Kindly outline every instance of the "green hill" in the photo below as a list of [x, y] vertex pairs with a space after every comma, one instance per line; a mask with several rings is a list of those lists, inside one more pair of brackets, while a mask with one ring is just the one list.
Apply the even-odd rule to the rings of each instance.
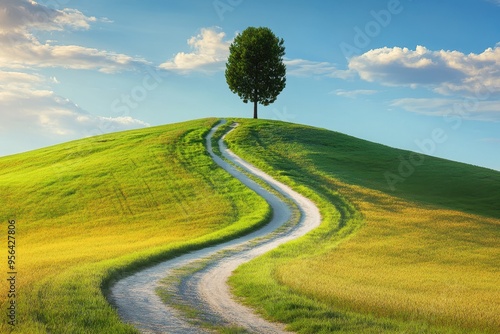
[[316, 174], [327, 175], [340, 181], [426, 204], [437, 205], [493, 217], [500, 218], [500, 172], [488, 169], [392, 148], [328, 130], [292, 124], [261, 121], [254, 123], [242, 121], [243, 126], [229, 139], [234, 145], [234, 149], [263, 166], [267, 166], [279, 171], [281, 175], [286, 174], [304, 178], [303, 168], [314, 169]]
[[[288, 323], [292, 329], [303, 333], [352, 332], [488, 332], [498, 327], [499, 274], [500, 172], [430, 157], [423, 157], [322, 129], [271, 121], [237, 120], [241, 125], [228, 136], [229, 145], [235, 152], [313, 199], [320, 207], [324, 221], [321, 227], [304, 238], [243, 266], [230, 281], [236, 293], [269, 317]], [[264, 223], [270, 213], [265, 202], [217, 167], [204, 151], [204, 136], [218, 120], [205, 119], [183, 123], [98, 136], [21, 154], [0, 158], [0, 217], [3, 221], [16, 220], [17, 320], [16, 330], [21, 333], [135, 333], [134, 329], [122, 323], [103, 295], [110, 281], [125, 273], [183, 252], [242, 234]], [[6, 310], [9, 300], [4, 292], [0, 296], [0, 306]], [[411, 162], [411, 172], [400, 167], [403, 160]], [[2, 320], [0, 332], [8, 332], [9, 326]]]
[[[215, 123], [215, 118], [111, 134], [76, 141], [21, 154], [0, 158], [0, 191], [2, 198], [0, 217], [4, 223], [2, 244], [6, 254], [7, 220], [15, 220], [17, 249], [15, 268], [18, 273], [16, 289], [17, 318], [16, 333], [136, 333], [131, 327], [120, 323], [115, 311], [108, 305], [101, 290], [109, 281], [122, 273], [180, 253], [239, 235], [264, 223], [269, 209], [263, 200], [217, 167], [205, 152], [204, 136]], [[6, 280], [2, 279], [1, 308], [7, 310]], [[2, 317], [0, 332], [9, 333], [7, 321]]]
[[[500, 327], [499, 313], [500, 287], [500, 251], [498, 244], [500, 235], [500, 172], [394, 149], [330, 131], [305, 126], [267, 121], [238, 120], [242, 124], [227, 138], [230, 147], [236, 153], [312, 198], [320, 207], [323, 218], [322, 226], [305, 237], [240, 267], [230, 281], [235, 292], [268, 317], [290, 324], [290, 329], [302, 333], [495, 333]], [[416, 162], [412, 167], [400, 173], [401, 161]]]

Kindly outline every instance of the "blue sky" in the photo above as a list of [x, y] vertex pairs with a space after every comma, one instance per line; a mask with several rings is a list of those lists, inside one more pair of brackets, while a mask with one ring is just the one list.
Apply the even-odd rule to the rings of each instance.
[[318, 126], [387, 145], [500, 170], [500, 1], [492, 0], [360, 0], [314, 1], [208, 0], [132, 1], [128, 0], [85, 1], [80, 0], [0, 0], [0, 155], [8, 155], [87, 136], [207, 117], [252, 117], [252, 107], [230, 92], [224, 78], [224, 67], [230, 44], [235, 35], [249, 26], [267, 26], [286, 42], [287, 86], [275, 103], [267, 107], [259, 106], [259, 117]]

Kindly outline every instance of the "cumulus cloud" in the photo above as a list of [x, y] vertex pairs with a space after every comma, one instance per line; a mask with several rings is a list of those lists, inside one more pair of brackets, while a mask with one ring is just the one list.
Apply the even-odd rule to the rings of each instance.
[[[229, 54], [229, 50], [232, 40], [226, 39], [226, 34], [217, 27], [210, 28], [202, 28], [199, 34], [188, 39], [187, 43], [193, 51], [188, 53], [182, 52], [177, 53], [173, 58], [161, 64], [160, 68], [177, 72], [183, 74], [194, 72], [212, 73], [224, 70]], [[287, 67], [287, 75], [302, 77], [319, 76], [323, 76], [339, 78], [347, 78], [353, 75], [350, 71], [342, 70], [337, 69], [333, 64], [326, 62], [320, 62], [301, 59], [286, 59], [284, 62]]]
[[89, 17], [77, 10], [68, 8], [60, 10], [48, 8], [33, 1], [23, 0], [4, 0], [0, 6], [0, 60], [0, 67], [14, 69], [38, 67], [59, 67], [75, 69], [96, 70], [107, 73], [113, 73], [125, 70], [135, 69], [148, 64], [144, 59], [117, 53], [74, 45], [54, 45], [49, 41], [41, 42], [33, 35], [34, 31], [54, 31], [68, 29], [90, 29], [90, 23], [98, 21], [95, 17]]
[[189, 53], [179, 52], [171, 59], [161, 64], [159, 68], [185, 73], [195, 71], [210, 73], [223, 69], [229, 55], [229, 47], [232, 41], [225, 39], [226, 34], [218, 28], [202, 28], [199, 34], [188, 39], [187, 43], [193, 51]]
[[425, 115], [447, 117], [450, 119], [455, 118], [488, 121], [500, 122], [500, 101], [495, 101], [481, 100], [473, 98], [458, 99], [448, 98], [403, 98], [392, 101], [390, 105], [392, 106], [401, 108], [407, 111]]
[[16, 31], [17, 32], [33, 29], [50, 31], [55, 30], [62, 30], [66, 26], [75, 29], [89, 29], [89, 23], [98, 20], [94, 17], [88, 17], [79, 11], [74, 9], [66, 9], [60, 10], [48, 8], [33, 1], [25, 0], [3, 0], [0, 9], [0, 32], [4, 33]]
[[492, 94], [500, 94], [500, 46], [489, 48], [479, 54], [472, 53], [467, 54], [457, 51], [433, 51], [418, 45], [415, 50], [397, 47], [391, 48], [387, 47], [371, 50], [359, 56], [354, 57], [349, 60], [349, 68], [358, 73], [363, 80], [389, 85], [426, 86], [441, 94], [466, 94], [470, 95], [484, 94], [485, 90]]

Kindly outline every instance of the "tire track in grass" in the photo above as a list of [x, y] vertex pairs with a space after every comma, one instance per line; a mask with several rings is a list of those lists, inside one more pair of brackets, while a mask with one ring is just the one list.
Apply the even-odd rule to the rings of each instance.
[[[164, 304], [156, 293], [162, 279], [180, 268], [214, 256], [218, 252], [225, 251], [227, 255], [213, 261], [203, 269], [185, 278], [175, 298], [183, 299], [190, 305], [194, 305], [214, 323], [229, 326], [242, 327], [253, 333], [286, 333], [283, 325], [269, 322], [261, 318], [250, 309], [234, 300], [227, 285], [227, 279], [239, 265], [267, 252], [288, 241], [298, 238], [318, 226], [321, 220], [319, 210], [311, 201], [234, 154], [223, 143], [223, 138], [219, 142], [220, 152], [230, 163], [222, 159], [213, 152], [211, 140], [220, 124], [211, 129], [206, 139], [207, 149], [213, 160], [220, 166], [265, 199], [272, 207], [273, 217], [267, 225], [245, 236], [214, 246], [209, 247], [183, 255], [138, 272], [119, 281], [111, 287], [110, 300], [115, 305], [120, 316], [126, 322], [132, 324], [143, 333], [202, 333], [207, 331], [194, 325], [178, 311], [172, 307]], [[262, 180], [291, 201], [297, 206], [301, 214], [299, 222], [294, 228], [275, 231], [288, 222], [292, 216], [292, 210], [283, 200], [265, 189], [236, 168], [232, 164]]]

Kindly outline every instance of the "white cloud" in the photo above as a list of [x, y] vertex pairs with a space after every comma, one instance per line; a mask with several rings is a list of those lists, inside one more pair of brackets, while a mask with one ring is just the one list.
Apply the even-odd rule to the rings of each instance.
[[332, 94], [343, 97], [352, 98], [356, 98], [361, 95], [372, 95], [378, 92], [379, 91], [373, 90], [365, 90], [361, 89], [357, 90], [351, 90], [337, 89], [330, 94]]
[[107, 51], [75, 45], [54, 45], [54, 40], [42, 42], [35, 36], [36, 32], [42, 31], [85, 30], [90, 28], [90, 24], [97, 21], [109, 22], [109, 20], [89, 17], [74, 9], [52, 9], [30, 0], [0, 0], [0, 131], [2, 152], [12, 152], [12, 142], [16, 143], [15, 147], [23, 147], [28, 149], [87, 136], [148, 126], [146, 122], [128, 117], [101, 117], [87, 112], [71, 101], [54, 93], [50, 86], [60, 83], [56, 77], [46, 78], [35, 72], [37, 68], [54, 67], [89, 70], [96, 70], [107, 73], [137, 69], [150, 65], [145, 60]]
[[291, 60], [285, 60], [285, 64], [287, 67], [287, 74], [298, 76], [323, 75], [327, 75], [331, 73], [336, 70], [330, 63], [326, 62], [317, 62], [301, 59], [295, 59]]
[[350, 72], [345, 70], [341, 70], [337, 69], [334, 65], [328, 62], [320, 62], [301, 59], [293, 59], [291, 60], [285, 60], [284, 62], [287, 67], [287, 74], [289, 75], [301, 77], [320, 76], [325, 76], [330, 77], [341, 78], [345, 79], [351, 76]]
[[126, 70], [137, 69], [148, 64], [144, 59], [136, 58], [126, 55], [96, 49], [73, 45], [51, 45], [47, 43], [43, 44], [30, 34], [26, 33], [11, 33], [0, 35], [0, 44], [3, 46], [0, 49], [0, 67], [6, 68], [17, 69], [38, 67], [42, 68], [49, 67], [57, 67], [86, 70], [97, 70], [106, 73], [113, 73]]
[[222, 70], [229, 55], [229, 47], [232, 41], [230, 40], [225, 40], [225, 33], [218, 28], [202, 28], [199, 34], [188, 39], [187, 43], [193, 51], [189, 53], [180, 52], [175, 55], [173, 59], [163, 63], [159, 67], [164, 69], [186, 73], [193, 71], [209, 73]]
[[[225, 39], [226, 34], [216, 27], [210, 28], [202, 28], [199, 34], [188, 39], [187, 43], [193, 51], [189, 53], [179, 52], [173, 58], [161, 64], [160, 68], [177, 72], [183, 74], [194, 72], [212, 73], [224, 70], [229, 54], [229, 50], [232, 40]], [[320, 62], [301, 59], [286, 59], [284, 62], [287, 67], [287, 75], [302, 77], [321, 76], [340, 78], [347, 78], [353, 75], [349, 70], [339, 70], [333, 64], [326, 62]]]
[[60, 10], [48, 8], [33, 1], [25, 0], [2, 0], [0, 11], [0, 32], [6, 33], [14, 31], [26, 31], [30, 29], [44, 30], [48, 31], [55, 30], [63, 30], [65, 26], [75, 29], [89, 29], [89, 23], [98, 20], [94, 17], [88, 17], [79, 11], [74, 9], [66, 9]]
[[500, 0], [485, 0], [489, 2], [497, 5], [500, 6]]
[[0, 71], [0, 131], [4, 134], [18, 134], [29, 131], [30, 135], [36, 135], [43, 138], [47, 138], [67, 140], [99, 134], [149, 126], [146, 122], [129, 117], [103, 117], [93, 115], [85, 111], [71, 101], [54, 93], [48, 86], [48, 81], [40, 75], [16, 72], [6, 72]]
[[478, 141], [486, 143], [497, 144], [495, 145], [500, 145], [500, 138], [482, 138], [478, 140]]
[[68, 8], [60, 10], [52, 9], [28, 0], [4, 0], [0, 5], [0, 59], [0, 67], [14, 69], [40, 67], [58, 67], [75, 69], [96, 70], [107, 73], [113, 73], [137, 68], [148, 64], [144, 59], [133, 57], [127, 55], [75, 45], [52, 45], [53, 41], [40, 42], [32, 32], [37, 31], [48, 31], [70, 29], [89, 29], [91, 23], [98, 20], [94, 17], [88, 17], [77, 10]]
[[45, 80], [39, 75], [19, 72], [15, 72], [3, 71], [0, 70], [0, 85], [3, 85], [5, 90], [2, 92], [4, 93], [9, 90], [8, 87], [16, 87], [26, 85], [30, 86], [34, 83], [39, 83]]
[[398, 107], [408, 111], [420, 114], [453, 118], [454, 117], [458, 117], [462, 119], [470, 119], [475, 120], [500, 122], [500, 101], [493, 101], [481, 100], [474, 98], [450, 99], [452, 98], [404, 98], [393, 100], [390, 105], [394, 107]]
[[71, 9], [67, 8], [62, 10], [57, 10], [58, 14], [54, 19], [53, 23], [58, 29], [55, 30], [63, 30], [64, 27], [70, 27], [74, 29], [85, 29], [85, 30], [90, 28], [90, 22], [95, 22], [98, 20], [94, 17], [88, 17], [76, 9]]
[[359, 56], [354, 57], [349, 60], [349, 68], [357, 72], [362, 79], [371, 82], [375, 81], [387, 85], [426, 86], [441, 94], [449, 95], [454, 94], [466, 94], [470, 96], [488, 94], [500, 94], [500, 46], [489, 48], [479, 54], [472, 53], [467, 54], [457, 51], [432, 51], [422, 46], [417, 46], [415, 50], [397, 47], [391, 48], [387, 47], [371, 50]]

